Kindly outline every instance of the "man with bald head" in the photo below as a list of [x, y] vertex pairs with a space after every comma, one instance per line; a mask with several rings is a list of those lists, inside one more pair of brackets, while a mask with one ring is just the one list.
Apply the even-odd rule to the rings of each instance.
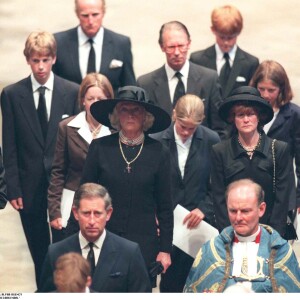
[[87, 73], [94, 72], [98, 72], [107, 76], [111, 83], [115, 91], [121, 86], [132, 85], [136, 84], [135, 76], [133, 68], [133, 59], [131, 49], [131, 42], [129, 37], [116, 33], [103, 27], [102, 25], [106, 10], [106, 5], [105, 0], [75, 0], [75, 12], [80, 24], [77, 27], [61, 32], [54, 34], [57, 44], [57, 58], [53, 70], [57, 75], [80, 84]]
[[299, 264], [290, 244], [279, 235], [279, 233], [269, 226], [260, 224], [259, 220], [265, 212], [266, 208], [266, 204], [264, 201], [264, 192], [260, 185], [249, 179], [243, 179], [231, 183], [227, 188], [226, 195], [227, 209], [231, 226], [226, 228], [215, 238], [203, 245], [198, 254], [190, 271], [184, 290], [186, 292], [223, 292], [227, 287], [231, 286], [237, 282], [247, 282], [255, 292], [268, 292], [272, 293], [285, 292], [300, 292], [300, 273]]

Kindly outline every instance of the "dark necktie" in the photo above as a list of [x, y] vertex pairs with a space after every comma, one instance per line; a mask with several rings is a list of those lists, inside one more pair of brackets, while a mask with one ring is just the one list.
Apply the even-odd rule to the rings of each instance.
[[94, 42], [93, 39], [89, 39], [88, 41], [90, 44], [90, 50], [88, 59], [87, 74], [94, 72], [96, 72], [95, 63], [96, 65], [95, 60], [95, 51], [93, 45]]
[[94, 243], [90, 242], [89, 243], [88, 245], [90, 249], [87, 256], [87, 259], [90, 264], [91, 270], [91, 275], [93, 275], [95, 268], [95, 258], [94, 251], [93, 246], [94, 248]]
[[48, 122], [46, 105], [45, 92], [46, 88], [44, 86], [40, 86], [38, 89], [39, 93], [39, 101], [37, 111], [41, 127], [44, 138], [45, 139], [46, 139], [48, 126]]
[[228, 78], [230, 74], [231, 69], [229, 60], [229, 56], [228, 53], [224, 53], [224, 57], [225, 61], [224, 65], [222, 67], [219, 78], [220, 79], [220, 83], [222, 87], [223, 92], [224, 94], [224, 92]]
[[181, 76], [182, 78], [182, 74], [180, 72], [176, 72], [175, 75], [178, 79], [178, 81], [174, 94], [173, 102], [173, 106], [174, 108], [179, 98], [185, 95], [185, 88]]

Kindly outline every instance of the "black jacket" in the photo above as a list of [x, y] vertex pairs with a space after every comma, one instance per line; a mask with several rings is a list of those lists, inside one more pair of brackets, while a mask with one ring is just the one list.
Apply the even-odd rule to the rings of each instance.
[[271, 226], [279, 232], [283, 236], [285, 232], [285, 228], [287, 217], [289, 199], [290, 195], [295, 195], [295, 185], [294, 176], [291, 175], [292, 165], [289, 153], [289, 148], [287, 143], [280, 141], [275, 141], [276, 181], [276, 186], [275, 195], [273, 192], [273, 174], [274, 170], [273, 166], [272, 147], [272, 139], [262, 133], [262, 139], [260, 145], [253, 155], [251, 161], [244, 149], [238, 143], [237, 134], [230, 139], [213, 146], [212, 157], [212, 191], [218, 229], [222, 230], [230, 224], [225, 199], [225, 191], [228, 184], [239, 179], [249, 178], [261, 185], [265, 193], [265, 201], [267, 205], [266, 211], [260, 222]]

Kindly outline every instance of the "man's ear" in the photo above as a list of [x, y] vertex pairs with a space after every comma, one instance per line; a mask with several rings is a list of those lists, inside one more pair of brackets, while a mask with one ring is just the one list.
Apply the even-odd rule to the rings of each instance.
[[264, 214], [266, 209], [266, 202], [262, 202], [259, 206], [259, 215], [260, 219]]
[[113, 208], [111, 207], [107, 209], [107, 212], [106, 221], [109, 221], [111, 217], [113, 210]]
[[216, 35], [216, 32], [213, 26], [210, 27], [210, 28], [213, 34]]
[[78, 216], [78, 209], [74, 206], [72, 206], [72, 211], [74, 216], [77, 221], [78, 221], [79, 217]]

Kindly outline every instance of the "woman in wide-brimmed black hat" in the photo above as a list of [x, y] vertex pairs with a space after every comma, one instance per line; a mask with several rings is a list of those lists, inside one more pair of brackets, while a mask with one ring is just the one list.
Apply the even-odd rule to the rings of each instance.
[[[290, 178], [290, 171], [292, 166], [289, 154], [289, 148], [287, 143], [280, 141], [273, 143], [272, 139], [266, 136], [263, 130], [263, 126], [273, 118], [273, 110], [270, 104], [266, 100], [262, 98], [258, 90], [252, 87], [246, 86], [235, 89], [231, 95], [223, 101], [219, 109], [219, 114], [222, 119], [233, 126], [235, 132], [230, 139], [213, 146], [212, 157], [212, 193], [215, 206], [216, 219], [220, 231], [230, 224], [227, 212], [227, 208], [225, 198], [225, 193], [227, 185], [234, 181], [239, 179], [250, 178], [262, 186], [265, 193], [265, 201], [267, 205], [266, 211], [260, 222], [271, 226], [284, 236], [286, 224], [288, 208], [288, 199], [287, 195], [295, 188], [294, 178]], [[245, 225], [245, 235], [249, 234], [249, 227]]]
[[[167, 112], [151, 103], [148, 98], [146, 92], [141, 88], [133, 86], [127, 86], [119, 89], [117, 97], [108, 101], [101, 101], [94, 103], [91, 107], [91, 113], [97, 121], [117, 131], [117, 133], [93, 141], [89, 149], [81, 183], [92, 182], [99, 183], [107, 188], [111, 195], [114, 209], [112, 216], [107, 225], [107, 229], [114, 233], [136, 242], [140, 245], [146, 264], [149, 269], [153, 268], [152, 262], [161, 261], [165, 272], [171, 263], [170, 254], [172, 248], [173, 228], [173, 214], [170, 184], [170, 155], [167, 149], [159, 142], [149, 137], [147, 133], [155, 133], [163, 130], [170, 126], [171, 120]], [[152, 285], [156, 286], [156, 277], [154, 275]], [[103, 106], [100, 102], [107, 102]]]

